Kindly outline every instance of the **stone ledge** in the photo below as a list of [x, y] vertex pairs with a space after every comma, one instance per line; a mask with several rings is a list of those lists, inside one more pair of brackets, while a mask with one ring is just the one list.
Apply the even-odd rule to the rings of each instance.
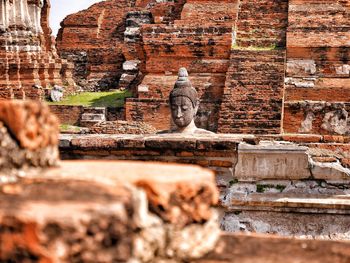
[[335, 263], [346, 262], [350, 260], [350, 251], [349, 249], [350, 243], [346, 241], [340, 241], [336, 242], [332, 241], [316, 240], [304, 240], [284, 238], [269, 235], [262, 235], [250, 234], [252, 235], [238, 234], [232, 235], [228, 234], [224, 234], [217, 245], [215, 251], [212, 252], [203, 259], [192, 261], [194, 263], [253, 263], [260, 262], [281, 263], [279, 262], [290, 263], [303, 262], [316, 263], [320, 262], [327, 263]]
[[[236, 150], [238, 144], [243, 141], [252, 139], [255, 137], [248, 135], [230, 135], [222, 134], [207, 136], [209, 135], [196, 135], [196, 136], [177, 134], [142, 135], [75, 135], [65, 134], [60, 136], [60, 149], [73, 148], [92, 149], [96, 148], [101, 149], [134, 148], [137, 144], [137, 148], [163, 148], [165, 147], [169, 149], [197, 149], [201, 150], [205, 149], [230, 150]], [[132, 143], [130, 142], [135, 142], [136, 144]]]
[[229, 210], [248, 210], [271, 211], [299, 212], [322, 213], [350, 214], [350, 196], [346, 195], [341, 195], [335, 196], [323, 194], [318, 195], [298, 194], [300, 195], [288, 194], [277, 194], [267, 193], [263, 194], [255, 193], [246, 196], [242, 194], [236, 193], [230, 202]]
[[237, 210], [233, 212], [225, 214], [221, 224], [222, 229], [229, 232], [261, 233], [262, 234], [274, 234], [280, 236], [294, 237], [303, 239], [332, 240], [343, 240], [348, 242], [350, 238], [349, 225], [349, 214], [331, 213], [314, 213], [309, 210], [304, 212], [296, 211], [265, 209], [267, 210]]
[[[226, 140], [230, 139], [234, 141], [236, 140], [239, 142], [243, 141], [248, 142], [251, 144], [258, 144], [262, 140], [293, 142], [306, 146], [315, 144], [319, 143], [330, 144], [348, 144], [350, 141], [350, 136], [334, 136], [328, 135], [306, 134], [290, 134], [268, 135], [261, 135], [239, 134], [216, 134], [211, 136], [200, 135], [196, 135], [195, 139], [196, 138], [203, 138], [207, 140], [214, 141]], [[179, 139], [183, 137], [178, 135], [172, 134], [146, 135], [111, 135], [102, 134], [98, 135], [94, 135], [94, 138], [102, 139], [105, 138], [118, 138], [121, 140], [135, 140], [147, 138], [155, 136], [161, 138], [175, 138]], [[89, 138], [87, 137], [92, 135], [82, 135], [66, 134], [60, 136], [60, 141], [63, 144], [59, 147], [66, 147], [68, 142], [70, 143], [73, 138], [82, 139]], [[194, 138], [193, 136], [185, 136], [185, 138]]]
[[218, 173], [218, 176], [230, 177], [234, 180], [250, 182], [270, 179], [277, 180], [350, 180], [350, 169], [346, 168], [347, 144], [341, 145], [344, 149], [343, 154], [326, 148], [338, 148], [339, 144], [301, 144], [316, 148], [311, 148], [284, 141], [263, 141], [264, 136], [226, 134], [204, 135], [196, 136], [173, 134], [159, 134], [157, 135], [61, 135], [60, 144], [61, 153], [64, 159], [117, 159], [191, 163], [211, 168]]

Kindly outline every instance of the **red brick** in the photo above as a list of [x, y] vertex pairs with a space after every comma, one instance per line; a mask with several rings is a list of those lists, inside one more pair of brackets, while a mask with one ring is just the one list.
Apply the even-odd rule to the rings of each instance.
[[225, 167], [232, 167], [233, 165], [234, 164], [230, 161], [215, 160], [211, 160], [210, 162], [210, 166]]

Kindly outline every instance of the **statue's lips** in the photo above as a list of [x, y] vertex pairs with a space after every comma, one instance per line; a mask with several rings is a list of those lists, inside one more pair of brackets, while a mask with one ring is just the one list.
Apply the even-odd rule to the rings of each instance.
[[184, 125], [185, 123], [185, 119], [182, 117], [178, 118], [177, 118], [174, 120], [175, 124], [180, 125]]

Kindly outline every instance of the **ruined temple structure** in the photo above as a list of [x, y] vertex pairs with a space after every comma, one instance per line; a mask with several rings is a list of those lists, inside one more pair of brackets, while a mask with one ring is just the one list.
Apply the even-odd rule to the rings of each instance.
[[127, 88], [131, 85], [139, 82], [141, 75], [140, 69], [144, 72], [144, 64], [145, 56], [142, 44], [141, 25], [154, 23], [154, 21], [170, 23], [173, 19], [179, 15], [183, 0], [179, 1], [159, 1], [151, 0], [147, 1], [135, 0], [108, 0], [95, 4], [88, 9], [68, 16], [62, 21], [61, 28], [57, 37], [57, 48], [60, 55], [75, 62], [75, 70], [74, 74], [76, 82], [85, 90], [104, 90], [117, 88], [118, 86]]
[[50, 0], [1, 0], [0, 6], [0, 98], [35, 99], [41, 99], [46, 95], [46, 90], [56, 85], [64, 86], [67, 94], [74, 91], [74, 82], [72, 78], [72, 71], [73, 65], [64, 60], [60, 59], [56, 53], [55, 43], [51, 36], [51, 30], [48, 24], [48, 20], [50, 9]]
[[[225, 0], [149, 1], [145, 0], [125, 3], [121, 1], [105, 1], [64, 20], [59, 39], [59, 52], [74, 53], [73, 42], [83, 38], [90, 50], [83, 65], [87, 76], [107, 76], [111, 73], [103, 70], [104, 62], [113, 48], [101, 48], [106, 56], [97, 56], [93, 48], [96, 42], [115, 41], [120, 47], [119, 63], [113, 66], [117, 86], [134, 91], [134, 97], [125, 100], [125, 121], [147, 122], [159, 130], [168, 130], [172, 126], [168, 97], [176, 82], [179, 68], [187, 67], [191, 84], [196, 88], [201, 103], [194, 126], [217, 132], [209, 135], [177, 134], [138, 135], [66, 134], [60, 136], [60, 154], [64, 160], [92, 159], [153, 161], [196, 164], [214, 171], [220, 192], [220, 204], [224, 215], [221, 221], [221, 229], [230, 232], [266, 233], [298, 238], [344, 240], [350, 240], [349, 224], [350, 162], [349, 110], [350, 94], [349, 52], [350, 48], [350, 1], [321, 0]], [[116, 20], [102, 14], [111, 12], [107, 9], [118, 4], [125, 6]], [[112, 31], [112, 22], [120, 37], [112, 39], [102, 38], [103, 27]], [[87, 24], [80, 28], [77, 21], [84, 18]], [[253, 247], [249, 254], [256, 254]], [[303, 261], [294, 257], [294, 262]], [[97, 22], [92, 25], [88, 20]]]
[[77, 80], [87, 83], [87, 89], [120, 88], [128, 88], [134, 91], [134, 97], [127, 100], [125, 107], [125, 120], [146, 122], [159, 129], [169, 129], [171, 123], [167, 99], [180, 67], [187, 67], [193, 84], [198, 91], [202, 103], [196, 118], [196, 126], [220, 133], [252, 133], [257, 134], [308, 133], [342, 135], [349, 134], [350, 65], [349, 61], [350, 31], [350, 1], [268, 0], [232, 0], [204, 1], [200, 0], [166, 1], [142, 0], [137, 1], [109, 0], [94, 5], [88, 9], [67, 17], [63, 22], [57, 41], [60, 55], [74, 59], [76, 67], [75, 74]]
[[[71, 138], [72, 149], [68, 150], [70, 144], [61, 139], [60, 146], [76, 157], [98, 153], [99, 157], [107, 156], [108, 160], [91, 160], [58, 161], [58, 142], [59, 132], [57, 118], [51, 114], [47, 105], [31, 101], [1, 100], [0, 108], [0, 262], [80, 262], [186, 263], [267, 263], [296, 263], [300, 262], [319, 263], [344, 263], [350, 261], [349, 225], [350, 219], [349, 178], [340, 167], [329, 167], [319, 162], [313, 154], [304, 152], [308, 149], [285, 142], [253, 145], [253, 136], [188, 137], [164, 135], [154, 136], [108, 136], [104, 139], [100, 136], [83, 136]], [[159, 163], [161, 159], [168, 161], [176, 158], [196, 162], [204, 166], [208, 162], [208, 167], [165, 163]], [[149, 158], [159, 162], [122, 161], [110, 160], [116, 158]], [[224, 232], [220, 229], [218, 205], [226, 212], [221, 222], [224, 229], [235, 233]], [[225, 173], [231, 173], [231, 181], [224, 190], [222, 182]], [[214, 166], [218, 167], [217, 176], [215, 181]], [[243, 232], [258, 232], [262, 234]]]

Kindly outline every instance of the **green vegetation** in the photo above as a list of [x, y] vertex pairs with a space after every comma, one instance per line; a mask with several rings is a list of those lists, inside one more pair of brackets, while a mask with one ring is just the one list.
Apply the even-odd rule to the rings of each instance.
[[97, 107], [122, 107], [124, 104], [124, 99], [132, 96], [131, 92], [126, 90], [125, 91], [121, 91], [117, 91], [107, 92], [86, 92], [80, 93], [76, 95], [68, 96], [60, 102], [47, 102], [51, 105], [72, 105], [76, 106]]
[[231, 49], [234, 50], [244, 50], [261, 51], [266, 51], [279, 49], [275, 44], [265, 47], [251, 46], [245, 47], [239, 46], [236, 44], [234, 45], [232, 45]]
[[229, 181], [229, 185], [230, 187], [233, 186], [233, 185], [238, 183], [239, 182], [238, 179], [234, 179], [234, 180]]
[[60, 127], [59, 126], [61, 132], [78, 132], [80, 131], [80, 127], [67, 124], [61, 124]]
[[257, 184], [257, 192], [259, 193], [263, 193], [269, 189], [272, 189], [273, 188], [279, 191], [279, 192], [283, 192], [283, 190], [287, 187], [283, 185], [275, 185], [267, 184], [265, 185]]

